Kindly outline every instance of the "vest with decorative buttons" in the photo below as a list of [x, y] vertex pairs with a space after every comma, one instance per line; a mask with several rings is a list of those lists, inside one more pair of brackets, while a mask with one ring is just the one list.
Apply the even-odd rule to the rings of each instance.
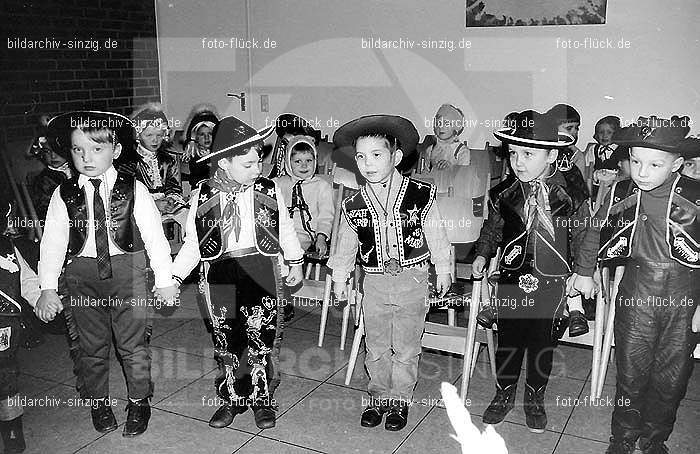
[[[425, 218], [436, 197], [436, 189], [434, 185], [409, 178], [403, 176], [396, 200], [392, 208], [394, 219], [400, 220], [400, 225], [393, 225], [398, 239], [398, 251], [400, 266], [405, 267], [419, 264], [425, 261], [430, 257], [430, 253], [423, 230], [425, 223]], [[343, 212], [350, 226], [358, 234], [360, 262], [365, 270], [370, 273], [384, 273], [384, 248], [381, 238], [379, 214], [376, 208], [371, 202], [365, 185], [358, 192], [345, 199], [343, 203]]]
[[[673, 183], [668, 203], [666, 222], [666, 242], [671, 258], [683, 265], [693, 268], [700, 268], [700, 183], [687, 177], [678, 175]], [[615, 184], [611, 190], [612, 195], [607, 206], [601, 208], [607, 211], [601, 232], [598, 259], [605, 261], [630, 257], [640, 210], [641, 191], [630, 179]], [[652, 256], [648, 260], [655, 260]]]
[[[132, 253], [144, 251], [144, 244], [134, 217], [135, 177], [119, 171], [110, 195], [109, 206], [109, 213], [107, 217], [108, 234], [115, 245], [122, 251], [126, 253]], [[77, 175], [60, 185], [60, 195], [66, 206], [70, 222], [67, 256], [72, 257], [78, 255], [84, 249], [87, 237], [87, 229], [89, 224], [85, 190], [79, 187]]]
[[[272, 256], [277, 255], [281, 250], [279, 243], [279, 214], [274, 181], [260, 176], [253, 185], [253, 202], [255, 228], [254, 232], [256, 249], [261, 255]], [[195, 221], [201, 259], [205, 261], [214, 260], [223, 254], [225, 246], [223, 241], [222, 216], [222, 210], [220, 198], [221, 191], [209, 185], [207, 179], [200, 184], [200, 188]], [[246, 223], [246, 218], [241, 220]]]

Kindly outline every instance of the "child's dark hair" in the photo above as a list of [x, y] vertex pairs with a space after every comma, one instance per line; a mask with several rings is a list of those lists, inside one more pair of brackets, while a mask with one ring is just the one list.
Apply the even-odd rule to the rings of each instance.
[[612, 126], [615, 131], [619, 130], [621, 125], [621, 121], [619, 117], [613, 115], [609, 115], [602, 118], [598, 120], [595, 126], [595, 130], [597, 130], [600, 125], [606, 124]]
[[581, 119], [580, 115], [576, 109], [571, 106], [561, 103], [563, 104], [558, 104], [553, 107], [549, 111], [557, 124], [557, 126], [567, 123], [581, 123]]
[[308, 153], [315, 154], [313, 148], [307, 143], [303, 142], [299, 142], [294, 145], [290, 151], [290, 157], [298, 153]]
[[355, 148], [357, 143], [360, 139], [367, 138], [374, 138], [381, 139], [386, 141], [386, 146], [392, 153], [401, 148], [401, 143], [397, 138], [392, 135], [383, 133], [370, 133], [358, 137], [354, 140], [353, 145]]

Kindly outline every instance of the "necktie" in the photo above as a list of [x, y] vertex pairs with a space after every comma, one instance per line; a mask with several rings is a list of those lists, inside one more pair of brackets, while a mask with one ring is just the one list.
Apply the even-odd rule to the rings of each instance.
[[100, 279], [104, 280], [112, 277], [112, 271], [107, 228], [106, 223], [106, 218], [103, 200], [100, 194], [100, 189], [101, 180], [97, 179], [89, 179], [94, 187], [93, 207], [95, 223], [95, 238], [98, 272]]
[[240, 237], [241, 227], [240, 209], [236, 203], [236, 193], [226, 193], [226, 198], [227, 202], [223, 212], [223, 231], [225, 242], [228, 238], [231, 230], [233, 228], [236, 240], [237, 243]]
[[545, 184], [538, 180], [534, 180], [530, 182], [530, 193], [526, 201], [527, 219], [527, 227], [528, 233], [535, 225], [535, 220], [538, 220], [537, 225], [542, 226], [554, 241], [554, 228], [551, 216], [548, 199], [547, 199], [549, 191]]

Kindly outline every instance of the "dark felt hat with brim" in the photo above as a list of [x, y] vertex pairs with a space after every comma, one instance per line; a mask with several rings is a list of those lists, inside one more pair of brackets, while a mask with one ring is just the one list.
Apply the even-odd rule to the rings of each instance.
[[333, 137], [333, 142], [335, 147], [333, 159], [339, 162], [354, 162], [355, 148], [355, 142], [359, 137], [375, 135], [390, 136], [396, 139], [398, 147], [403, 153], [403, 158], [399, 167], [408, 162], [412, 162], [419, 142], [419, 133], [411, 121], [403, 117], [394, 115], [370, 115], [358, 118], [347, 123], [338, 128]]
[[267, 126], [259, 131], [234, 116], [230, 116], [221, 119], [214, 128], [211, 152], [197, 161], [198, 163], [208, 160], [215, 162], [220, 159], [236, 155], [242, 147], [248, 148], [258, 144], [262, 146], [264, 139], [268, 137], [274, 130], [274, 125]]
[[688, 159], [700, 158], [700, 137], [689, 137], [684, 139], [680, 142], [678, 147], [680, 153], [683, 158]]
[[509, 144], [542, 149], [546, 149], [565, 148], [575, 143], [575, 139], [569, 134], [558, 132], [558, 125], [555, 118], [551, 115], [544, 114], [531, 110], [527, 110], [514, 115], [509, 119], [508, 127], [494, 131], [494, 135], [505, 144]]
[[617, 131], [612, 138], [612, 142], [629, 147], [639, 147], [655, 149], [672, 153], [681, 153], [679, 146], [690, 130], [690, 119], [686, 116], [683, 117], [673, 116], [669, 119], [664, 119], [653, 116], [648, 117], [639, 117], [637, 121], [633, 124]]
[[307, 120], [296, 114], [290, 113], [285, 113], [279, 115], [275, 121], [275, 131], [278, 137], [282, 137], [286, 134], [290, 134], [297, 137], [299, 135], [312, 137], [317, 146], [321, 138], [321, 131], [317, 130], [311, 126]]
[[47, 136], [59, 146], [56, 152], [65, 158], [70, 160], [71, 140], [72, 132], [77, 129], [85, 130], [88, 129], [109, 129], [115, 133], [116, 141], [121, 144], [123, 148], [132, 148], [134, 139], [134, 130], [132, 121], [127, 117], [117, 113], [97, 111], [75, 111], [58, 115], [50, 120], [47, 125]]

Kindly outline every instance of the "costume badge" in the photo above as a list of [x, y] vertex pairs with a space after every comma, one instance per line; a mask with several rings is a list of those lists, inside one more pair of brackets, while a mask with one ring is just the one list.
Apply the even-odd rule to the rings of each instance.
[[608, 249], [607, 254], [608, 258], [618, 257], [626, 247], [628, 243], [627, 237], [619, 237], [617, 243], [613, 246]]
[[674, 247], [680, 255], [691, 263], [696, 263], [700, 258], [700, 254], [692, 249], [687, 243], [685, 239], [681, 237], [676, 237], [674, 241]]
[[405, 240], [406, 244], [413, 248], [418, 248], [422, 247], [424, 242], [422, 229], [416, 227], [412, 232]]
[[0, 328], [0, 351], [4, 351], [9, 349], [10, 347], [11, 333], [11, 327], [3, 327], [5, 328]]
[[271, 213], [267, 208], [261, 207], [258, 212], [256, 216], [256, 223], [263, 226], [270, 226], [272, 222]]
[[522, 247], [520, 245], [516, 245], [504, 259], [504, 260], [507, 265], [511, 265], [516, 258], [520, 255], [522, 251]]
[[532, 275], [528, 273], [519, 277], [519, 287], [526, 293], [530, 293], [538, 289], [538, 285], [539, 279]]
[[402, 269], [402, 268], [398, 260], [394, 258], [392, 258], [384, 262], [384, 266], [385, 272], [393, 276], [396, 276], [401, 273]]
[[7, 256], [0, 256], [0, 268], [8, 271], [12, 274], [20, 270], [16, 262], [15, 255], [12, 253], [8, 253]]

